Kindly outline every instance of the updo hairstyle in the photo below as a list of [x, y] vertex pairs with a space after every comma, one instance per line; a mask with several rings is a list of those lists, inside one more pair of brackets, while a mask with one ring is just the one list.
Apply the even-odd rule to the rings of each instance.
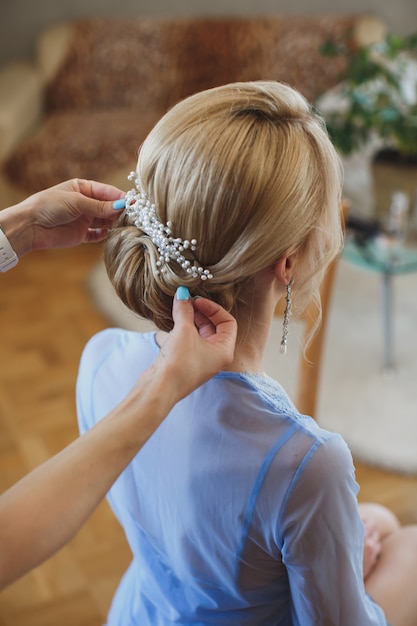
[[298, 92], [279, 82], [264, 81], [231, 84], [201, 92], [178, 103], [154, 127], [140, 149], [137, 170], [141, 188], [156, 206], [159, 219], [163, 224], [171, 222], [172, 236], [197, 241], [195, 256], [199, 264], [211, 272], [214, 278], [205, 281], [192, 277], [174, 261], [168, 263], [165, 273], [157, 270], [158, 250], [148, 235], [129, 222], [125, 214], [120, 217], [106, 244], [105, 259], [108, 274], [121, 300], [142, 317], [153, 321], [160, 330], [170, 330], [173, 325], [171, 314], [173, 295], [179, 285], [186, 285], [192, 294], [205, 296], [217, 302], [234, 314], [247, 303], [245, 298], [256, 273], [274, 263], [290, 249], [297, 248], [301, 252], [294, 271], [294, 296], [300, 311], [312, 297], [317, 299], [323, 271], [341, 249], [342, 239], [340, 207], [341, 185], [341, 166], [322, 121]]

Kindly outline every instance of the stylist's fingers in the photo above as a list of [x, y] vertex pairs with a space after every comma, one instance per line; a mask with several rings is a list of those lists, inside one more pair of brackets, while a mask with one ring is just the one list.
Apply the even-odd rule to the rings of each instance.
[[194, 320], [194, 310], [193, 305], [188, 288], [180, 286], [177, 290], [174, 298], [172, 312], [174, 323], [174, 330], [184, 327], [186, 325], [195, 329]]
[[112, 200], [112, 202], [124, 197], [125, 193], [115, 186], [92, 180], [76, 179], [76, 187], [74, 190], [89, 198], [108, 202]]
[[237, 323], [233, 316], [227, 312], [218, 304], [205, 298], [196, 298], [192, 300], [190, 297], [189, 290], [185, 287], [178, 287], [173, 303], [174, 332], [187, 324], [189, 328], [197, 329], [200, 339], [206, 340], [207, 343], [213, 346], [220, 346], [227, 360], [231, 360], [233, 357], [237, 331]]
[[77, 194], [71, 201], [76, 213], [81, 216], [82, 215], [88, 216], [91, 220], [91, 227], [96, 228], [102, 226], [110, 225], [119, 214], [125, 205], [124, 197], [111, 201], [101, 200], [87, 197], [81, 194]]
[[92, 227], [88, 229], [84, 239], [84, 243], [95, 243], [103, 241], [108, 237], [110, 230], [110, 224], [105, 226], [101, 225], [96, 227], [92, 226]]
[[205, 298], [198, 298], [194, 300], [195, 316], [195, 323], [202, 336], [214, 335], [216, 341], [229, 345], [234, 349], [234, 345], [236, 340], [237, 328], [237, 323], [233, 316], [224, 309], [218, 304]]
[[126, 193], [114, 186], [92, 180], [75, 179], [56, 185], [55, 190], [73, 192], [68, 194], [67, 205], [74, 210], [75, 215], [85, 215], [93, 219], [92, 227], [108, 226], [125, 206], [124, 197]]
[[[179, 287], [173, 300], [173, 313], [174, 326], [172, 330], [167, 336], [162, 346], [159, 357], [155, 362], [154, 367], [159, 367], [168, 380], [175, 381], [175, 389], [179, 397], [185, 397], [189, 393], [232, 363], [233, 359], [236, 336], [236, 323], [232, 316], [225, 311], [220, 306], [205, 299], [192, 300], [187, 287]], [[209, 332], [202, 333], [201, 327], [211, 327]], [[196, 321], [196, 317], [200, 317], [200, 322]]]

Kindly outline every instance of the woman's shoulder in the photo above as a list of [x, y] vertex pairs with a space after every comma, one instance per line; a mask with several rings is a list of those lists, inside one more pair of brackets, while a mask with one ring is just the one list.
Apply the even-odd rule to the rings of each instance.
[[142, 372], [150, 365], [157, 355], [159, 349], [155, 341], [155, 333], [139, 333], [117, 328], [109, 328], [95, 334], [86, 345], [80, 359], [77, 380], [77, 406], [80, 424], [83, 418], [83, 431], [90, 427], [116, 405], [129, 391]]
[[107, 328], [100, 331], [91, 337], [84, 347], [83, 354], [93, 353], [97, 355], [101, 353], [110, 353], [119, 350], [126, 350], [131, 347], [135, 349], [139, 346], [145, 344], [151, 344], [155, 342], [155, 332], [141, 333], [120, 328]]
[[[254, 392], [257, 404], [261, 406], [260, 414], [264, 422], [269, 420], [273, 431], [283, 431], [282, 438], [291, 442], [290, 449], [297, 449], [297, 456], [301, 455], [307, 465], [314, 458], [320, 458], [320, 464], [329, 467], [337, 467], [341, 472], [352, 467], [352, 459], [350, 451], [346, 443], [340, 434], [329, 431], [321, 426], [317, 421], [310, 416], [300, 413], [280, 383], [269, 377], [246, 374], [239, 376], [240, 381]], [[280, 449], [280, 443], [278, 439], [278, 446]]]
[[122, 378], [133, 376], [133, 380], [155, 359], [159, 350], [155, 338], [156, 332], [140, 333], [118, 328], [107, 328], [94, 335], [85, 346], [81, 356], [79, 368], [79, 377], [99, 379], [107, 380], [108, 376], [113, 377], [114, 382]]

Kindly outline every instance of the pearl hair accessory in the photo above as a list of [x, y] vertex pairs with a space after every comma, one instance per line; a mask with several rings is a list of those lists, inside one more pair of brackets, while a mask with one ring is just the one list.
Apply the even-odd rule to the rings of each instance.
[[135, 188], [126, 193], [126, 207], [125, 212], [133, 224], [149, 236], [158, 249], [160, 255], [157, 265], [161, 272], [166, 271], [165, 265], [172, 260], [176, 261], [184, 270], [194, 278], [199, 278], [205, 280], [214, 278], [210, 271], [199, 266], [197, 261], [190, 261], [184, 256], [183, 252], [187, 250], [195, 252], [197, 243], [196, 239], [188, 240], [183, 240], [180, 238], [174, 238], [171, 233], [171, 221], [165, 225], [161, 223], [156, 213], [156, 205], [151, 203], [148, 197], [139, 187], [139, 182], [135, 172], [131, 172], [128, 177], [129, 180], [135, 181]]

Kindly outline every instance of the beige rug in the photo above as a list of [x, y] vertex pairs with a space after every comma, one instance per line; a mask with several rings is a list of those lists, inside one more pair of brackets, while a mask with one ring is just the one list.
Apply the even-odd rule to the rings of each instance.
[[[381, 279], [379, 274], [362, 270], [343, 260], [339, 264], [326, 338], [320, 393], [318, 420], [323, 427], [342, 434], [357, 458], [379, 466], [407, 473], [417, 473], [417, 273], [395, 277], [394, 282], [394, 330], [395, 370], [387, 372], [383, 370], [383, 336], [380, 301]], [[280, 355], [279, 348], [282, 321], [277, 319], [273, 326], [266, 358], [266, 368], [269, 374], [279, 380], [291, 395], [295, 388], [297, 365], [300, 354], [299, 347], [302, 327], [294, 322], [290, 328], [288, 355]], [[90, 287], [97, 306], [108, 318], [111, 324], [135, 330], [148, 330], [153, 326], [137, 318], [121, 304], [113, 292], [101, 263], [90, 276]]]

